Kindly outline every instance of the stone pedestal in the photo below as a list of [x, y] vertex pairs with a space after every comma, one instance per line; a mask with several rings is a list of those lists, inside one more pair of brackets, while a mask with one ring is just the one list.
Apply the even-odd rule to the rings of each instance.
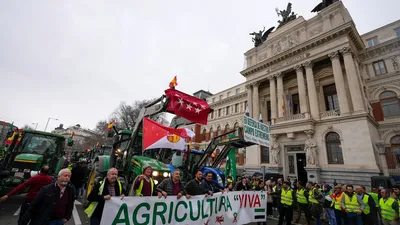
[[320, 182], [320, 173], [321, 169], [318, 167], [305, 167], [305, 169], [307, 173], [307, 177], [308, 181], [315, 182]]
[[[266, 173], [281, 174], [282, 174], [282, 166], [280, 165], [270, 165], [272, 166], [268, 166], [266, 169]], [[268, 180], [269, 178], [270, 177], [265, 178]]]

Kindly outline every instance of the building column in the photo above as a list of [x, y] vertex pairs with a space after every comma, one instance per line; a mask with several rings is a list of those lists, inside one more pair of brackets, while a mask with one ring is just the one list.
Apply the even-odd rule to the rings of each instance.
[[384, 141], [375, 141], [375, 145], [376, 145], [378, 151], [380, 168], [384, 175], [385, 176], [389, 176], [389, 174], [387, 162], [386, 158], [385, 149], [384, 145], [385, 145]]
[[277, 117], [277, 107], [276, 90], [275, 77], [273, 75], [268, 78], [270, 83], [270, 96], [271, 114], [271, 124], [274, 124], [274, 122]]
[[259, 92], [258, 88], [260, 84], [260, 82], [254, 82], [253, 84], [252, 82], [253, 92], [253, 114], [252, 114], [254, 119], [258, 120], [260, 114], [259, 101], [260, 103], [259, 96]]
[[297, 65], [294, 69], [296, 70], [298, 87], [298, 92], [300, 103], [300, 109], [301, 113], [305, 113], [307, 118], [308, 116], [308, 109], [305, 86], [305, 82], [303, 72], [303, 68], [301, 65]]
[[302, 65], [305, 67], [306, 71], [307, 86], [309, 99], [309, 103], [310, 107], [311, 117], [315, 119], [319, 119], [319, 106], [318, 101], [317, 94], [314, 77], [313, 72], [313, 64], [311, 61], [307, 61]]
[[336, 51], [331, 53], [328, 56], [330, 57], [332, 64], [334, 76], [335, 85], [337, 92], [337, 93], [339, 100], [340, 113], [341, 115], [345, 114], [349, 114], [350, 111], [347, 97], [346, 92], [344, 78], [343, 76], [341, 64], [339, 58], [340, 57], [339, 52]]
[[279, 73], [276, 75], [277, 79], [277, 91], [278, 107], [278, 117], [283, 117], [284, 115], [282, 110], [283, 100], [283, 96], [284, 92], [283, 87], [283, 77], [282, 73]]
[[251, 118], [252, 114], [252, 107], [253, 91], [252, 86], [251, 84], [247, 84], [246, 87], [247, 91], [247, 107], [246, 104], [245, 107], [245, 113], [248, 105], [249, 115]]
[[351, 48], [349, 47], [345, 47], [339, 51], [343, 54], [344, 61], [345, 67], [350, 93], [354, 112], [365, 112], [364, 103], [362, 103], [366, 100], [364, 98], [361, 94], [361, 89], [360, 84], [358, 79], [358, 75], [357, 71], [355, 67], [355, 63], [352, 56]]

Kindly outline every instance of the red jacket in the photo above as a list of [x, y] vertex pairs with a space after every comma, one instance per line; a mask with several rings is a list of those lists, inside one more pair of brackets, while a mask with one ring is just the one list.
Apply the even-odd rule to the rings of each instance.
[[33, 201], [33, 200], [40, 190], [43, 187], [51, 183], [52, 183], [52, 177], [48, 175], [46, 175], [39, 173], [39, 174], [31, 178], [17, 187], [6, 195], [11, 196], [24, 190], [29, 186], [29, 189], [25, 199], [27, 200], [25, 201]]

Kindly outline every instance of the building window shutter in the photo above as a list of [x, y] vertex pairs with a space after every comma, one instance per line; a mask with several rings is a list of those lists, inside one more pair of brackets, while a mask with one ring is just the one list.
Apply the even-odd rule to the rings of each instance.
[[372, 103], [373, 113], [376, 121], [383, 121], [384, 119], [384, 117], [382, 107], [380, 103], [381, 102], [375, 102], [377, 103]]

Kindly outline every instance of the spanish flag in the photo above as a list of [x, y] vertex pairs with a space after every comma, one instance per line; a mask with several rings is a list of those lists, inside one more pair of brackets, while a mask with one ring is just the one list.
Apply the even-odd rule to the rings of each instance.
[[175, 76], [169, 84], [170, 89], [171, 88], [175, 88], [178, 84], [177, 81], [177, 76]]
[[75, 134], [76, 133], [72, 132], [70, 137], [72, 140], [75, 136]]
[[108, 124], [107, 129], [107, 130], [111, 130], [114, 125], [115, 121], [113, 120]]
[[283, 95], [282, 97], [282, 110], [284, 117], [285, 115], [285, 99]]
[[18, 133], [17, 131], [14, 131], [11, 137], [10, 137], [6, 140], [5, 145], [6, 145], [10, 146], [12, 143], [12, 142]]

